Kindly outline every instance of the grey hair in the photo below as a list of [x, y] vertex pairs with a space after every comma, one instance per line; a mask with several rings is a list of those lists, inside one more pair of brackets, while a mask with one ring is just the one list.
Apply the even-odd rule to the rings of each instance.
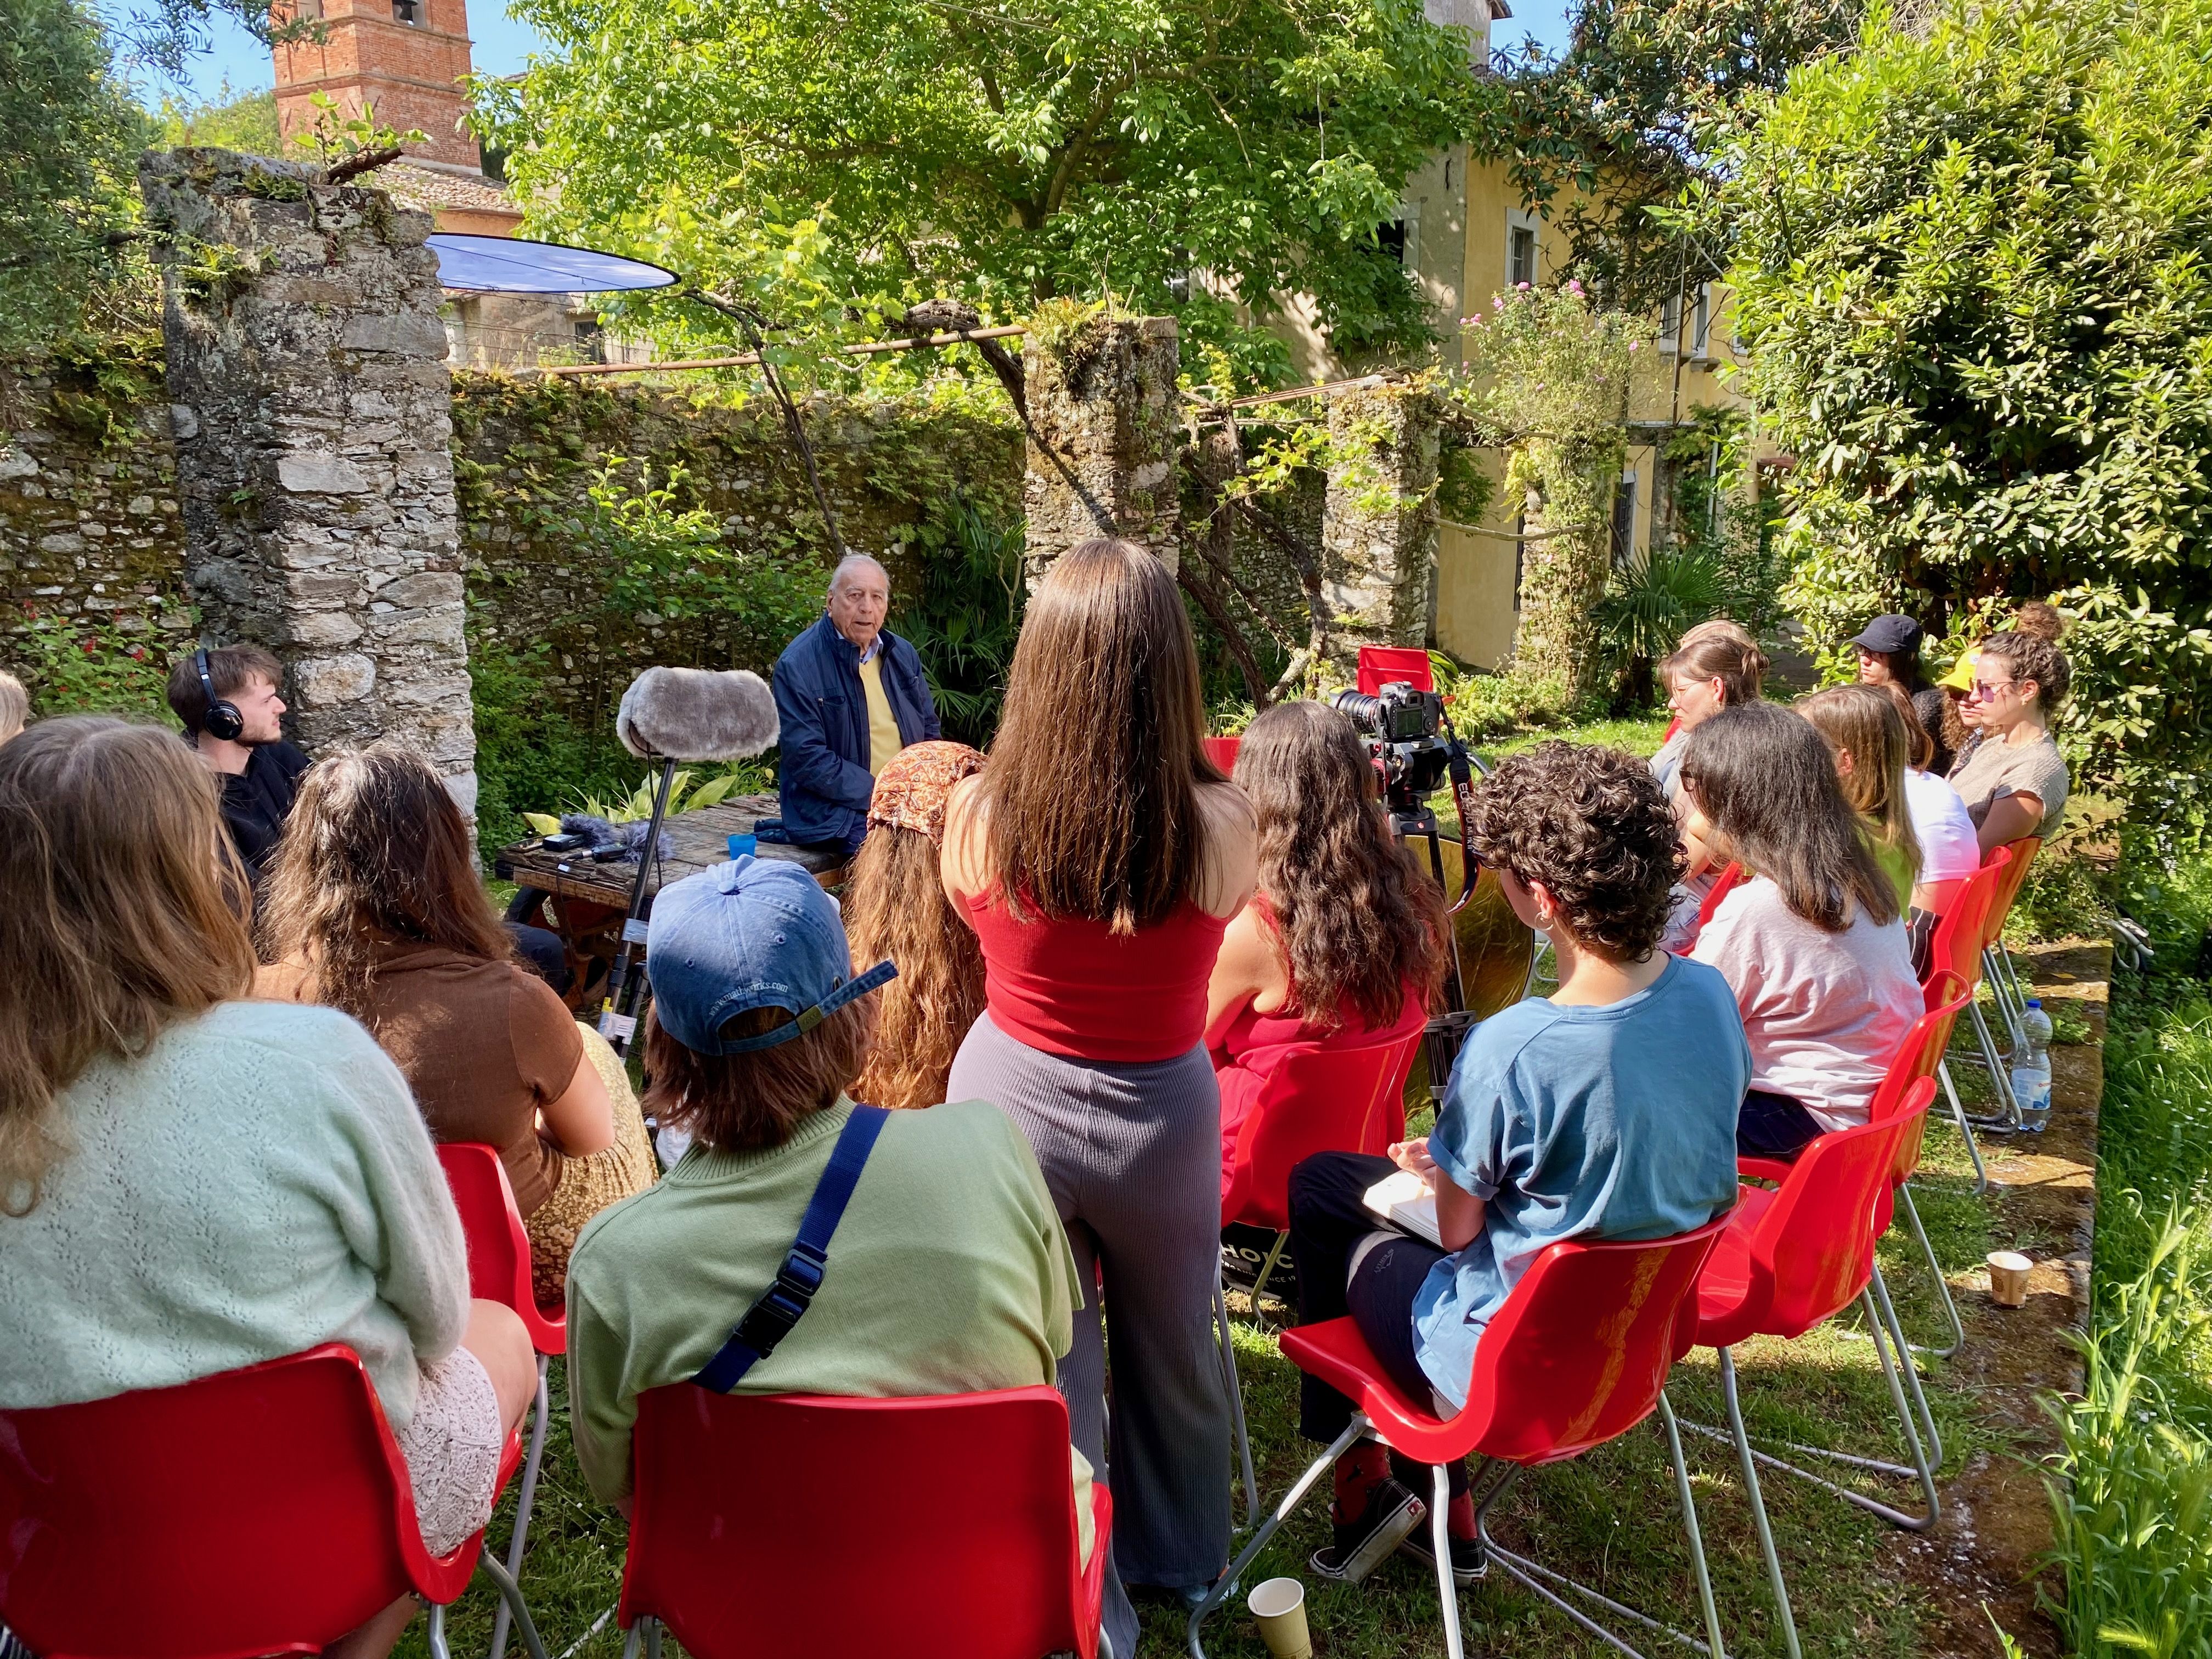
[[829, 597], [834, 595], [848, 569], [856, 566], [868, 566], [882, 577], [887, 592], [890, 585], [890, 573], [880, 562], [870, 556], [861, 553], [851, 553], [843, 557], [832, 572], [827, 591]]

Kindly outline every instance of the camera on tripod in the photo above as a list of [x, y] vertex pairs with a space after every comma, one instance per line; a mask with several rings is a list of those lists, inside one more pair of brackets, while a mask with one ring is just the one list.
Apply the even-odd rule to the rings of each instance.
[[1444, 735], [1446, 716], [1442, 696], [1406, 678], [1381, 683], [1372, 693], [1356, 690], [1339, 690], [1330, 699], [1332, 705], [1347, 715], [1364, 737], [1383, 778], [1385, 801], [1395, 812], [1413, 812], [1444, 783], [1449, 769], [1452, 746]]

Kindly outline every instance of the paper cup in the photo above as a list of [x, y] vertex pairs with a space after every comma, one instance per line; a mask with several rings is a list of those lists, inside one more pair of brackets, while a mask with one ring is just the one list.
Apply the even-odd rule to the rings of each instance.
[[2000, 1306], [2018, 1307], [2024, 1305], [2027, 1293], [2029, 1274], [2033, 1264], [2028, 1256], [2013, 1251], [1996, 1251], [1989, 1254], [1987, 1261], [1993, 1300]]
[[1258, 1584], [1248, 1596], [1248, 1607], [1256, 1621], [1268, 1651], [1278, 1659], [1312, 1659], [1313, 1650], [1305, 1613], [1304, 1586], [1294, 1577], [1276, 1577]]

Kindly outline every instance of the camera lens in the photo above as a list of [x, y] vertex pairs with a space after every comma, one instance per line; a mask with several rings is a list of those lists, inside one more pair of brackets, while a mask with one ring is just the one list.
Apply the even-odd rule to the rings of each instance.
[[1332, 706], [1344, 713], [1358, 726], [1364, 730], [1379, 734], [1384, 729], [1382, 698], [1352, 690], [1344, 690], [1335, 693], [1331, 699]]

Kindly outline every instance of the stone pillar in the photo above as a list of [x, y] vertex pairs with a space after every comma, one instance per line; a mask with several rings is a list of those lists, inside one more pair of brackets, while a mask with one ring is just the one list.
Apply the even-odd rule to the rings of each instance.
[[1322, 602], [1330, 619], [1323, 654], [1331, 666], [1349, 680], [1360, 644], [1420, 647], [1428, 640], [1438, 536], [1435, 491], [1438, 476], [1439, 421], [1432, 394], [1417, 386], [1388, 384], [1340, 392], [1328, 398], [1330, 459], [1322, 517]]
[[464, 629], [463, 577], [450, 447], [451, 401], [435, 254], [423, 245], [433, 222], [362, 185], [325, 185], [313, 168], [201, 148], [146, 154], [139, 174], [165, 281], [164, 336], [190, 577], [209, 642], [260, 642], [287, 660], [290, 725], [310, 753], [389, 737], [428, 752], [465, 811], [473, 812], [475, 742]]
[[1032, 588], [1061, 552], [1100, 535], [1121, 537], [1150, 550], [1175, 568], [1177, 558], [1180, 512], [1174, 464], [1179, 429], [1177, 402], [1178, 337], [1172, 318], [1115, 319], [1100, 316], [1083, 323], [1064, 340], [1048, 344], [1032, 340], [1023, 351], [1028, 420], [1025, 571]]

